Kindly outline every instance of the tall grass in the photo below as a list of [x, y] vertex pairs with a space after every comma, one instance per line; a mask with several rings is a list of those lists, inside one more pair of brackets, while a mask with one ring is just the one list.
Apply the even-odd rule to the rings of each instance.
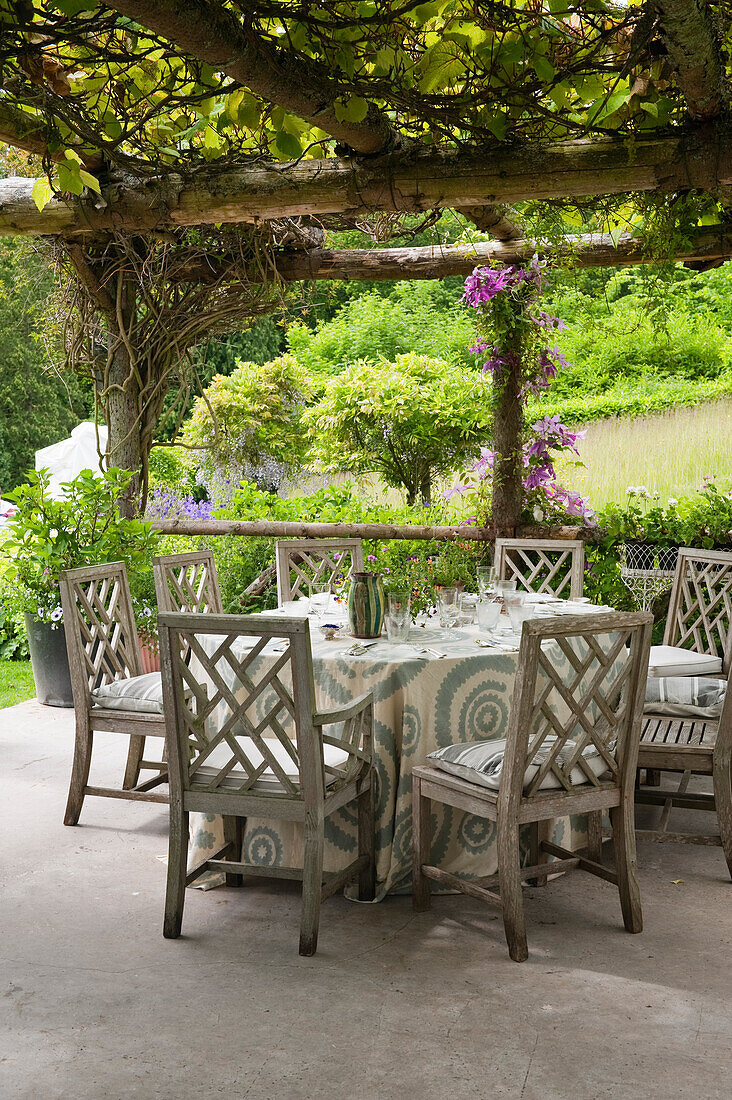
[[580, 455], [585, 467], [562, 466], [559, 477], [564, 484], [582, 492], [596, 508], [610, 501], [623, 502], [628, 486], [644, 485], [652, 492], [657, 492], [664, 503], [668, 498], [694, 494], [698, 491], [705, 475], [711, 475], [721, 489], [732, 484], [732, 399], [723, 399], [700, 406], [676, 409], [643, 418], [603, 420], [586, 425], [587, 435], [580, 445]]

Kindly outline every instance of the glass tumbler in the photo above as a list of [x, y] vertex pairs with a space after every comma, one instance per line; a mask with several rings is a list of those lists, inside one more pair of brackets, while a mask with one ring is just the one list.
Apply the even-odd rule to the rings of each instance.
[[477, 607], [477, 617], [479, 629], [482, 633], [489, 633], [497, 628], [501, 611], [501, 606], [500, 602], [486, 598], [479, 601]]
[[387, 635], [390, 642], [399, 644], [408, 642], [411, 625], [410, 598], [408, 593], [391, 593], [388, 597], [386, 614], [385, 619]]
[[514, 632], [520, 633], [524, 622], [531, 614], [531, 607], [525, 603], [525, 593], [512, 592], [504, 594], [504, 602], [511, 626]]
[[453, 587], [447, 587], [439, 590], [438, 597], [438, 615], [440, 626], [447, 630], [447, 637], [455, 637], [454, 628], [457, 624], [460, 616], [459, 595], [457, 588]]

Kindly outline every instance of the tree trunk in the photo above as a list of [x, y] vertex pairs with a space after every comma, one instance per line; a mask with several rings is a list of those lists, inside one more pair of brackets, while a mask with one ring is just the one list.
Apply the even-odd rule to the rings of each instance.
[[502, 353], [509, 361], [510, 365], [500, 374], [494, 375], [495, 407], [493, 433], [494, 464], [491, 521], [497, 534], [512, 534], [514, 529], [520, 525], [523, 494], [523, 410], [520, 396], [522, 346], [518, 327], [514, 336], [502, 344]]
[[429, 472], [422, 476], [420, 484], [420, 494], [422, 505], [426, 508], [431, 507], [431, 492], [432, 486]]
[[109, 319], [110, 359], [106, 392], [104, 400], [108, 429], [108, 465], [128, 471], [133, 475], [127, 490], [119, 502], [120, 515], [131, 519], [137, 512], [143, 462], [139, 400], [139, 385], [127, 342], [122, 338], [120, 324], [124, 326], [128, 342], [131, 337], [131, 321], [135, 306], [134, 288], [128, 280], [122, 292], [119, 313]]

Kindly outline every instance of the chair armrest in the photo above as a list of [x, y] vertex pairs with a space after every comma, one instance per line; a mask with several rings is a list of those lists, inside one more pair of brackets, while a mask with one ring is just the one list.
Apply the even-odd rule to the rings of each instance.
[[322, 712], [315, 712], [313, 715], [313, 725], [318, 726], [329, 725], [335, 723], [345, 721], [364, 711], [366, 707], [373, 704], [373, 693], [367, 692], [353, 700], [347, 705], [341, 708]]

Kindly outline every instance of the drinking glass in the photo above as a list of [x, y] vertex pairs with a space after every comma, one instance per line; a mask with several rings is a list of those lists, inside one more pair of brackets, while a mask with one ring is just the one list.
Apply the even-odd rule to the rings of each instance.
[[454, 587], [447, 587], [439, 590], [438, 599], [438, 613], [440, 626], [446, 629], [448, 638], [455, 638], [454, 628], [459, 620], [460, 614], [460, 610], [458, 598], [458, 590]]
[[311, 613], [317, 617], [327, 611], [330, 601], [330, 584], [317, 582], [310, 585], [310, 603]]
[[477, 607], [477, 617], [479, 629], [483, 633], [487, 633], [495, 630], [498, 625], [501, 610], [501, 606], [500, 602], [486, 598], [479, 601]]
[[392, 593], [388, 595], [387, 609], [385, 619], [388, 640], [393, 643], [404, 643], [408, 641], [411, 625], [410, 598], [408, 593]]
[[475, 623], [475, 616], [479, 598], [476, 594], [462, 592], [459, 597], [460, 617], [460, 621], [464, 624], [469, 625]]
[[497, 592], [502, 595], [516, 591], [517, 585], [517, 581], [515, 578], [510, 580], [497, 580], [495, 586]]
[[477, 569], [477, 576], [479, 592], [481, 596], [487, 596], [491, 591], [495, 589], [496, 579], [496, 568], [493, 566], [479, 566]]
[[530, 606], [525, 603], [525, 593], [511, 592], [504, 595], [504, 601], [512, 628], [515, 632], [520, 633], [522, 628], [523, 622], [532, 615]]

